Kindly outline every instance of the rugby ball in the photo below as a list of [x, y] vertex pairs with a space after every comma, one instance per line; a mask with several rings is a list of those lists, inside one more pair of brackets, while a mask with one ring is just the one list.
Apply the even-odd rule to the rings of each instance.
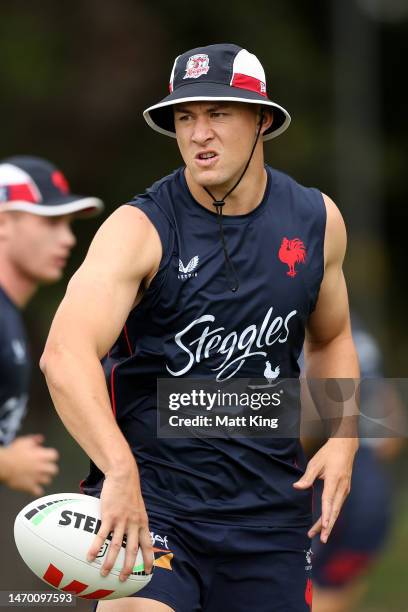
[[14, 528], [14, 534], [16, 545], [21, 556], [30, 569], [41, 579], [48, 584], [62, 591], [71, 593], [84, 599], [99, 600], [107, 600], [125, 597], [137, 592], [150, 582], [152, 575], [145, 574], [142, 554], [139, 548], [133, 572], [124, 583], [119, 580], [120, 571], [123, 566], [125, 555], [124, 544], [110, 573], [105, 578], [99, 574], [109, 547], [109, 538], [104, 542], [96, 559], [91, 563], [86, 560], [87, 553], [100, 526], [100, 500], [90, 496], [74, 493], [63, 493], [45, 496], [32, 502], [23, 508], [16, 517]]

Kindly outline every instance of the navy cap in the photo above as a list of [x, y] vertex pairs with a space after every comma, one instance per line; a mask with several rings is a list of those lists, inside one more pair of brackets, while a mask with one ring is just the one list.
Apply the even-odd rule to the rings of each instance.
[[14, 156], [0, 161], [0, 211], [21, 211], [43, 216], [57, 216], [80, 212], [92, 215], [99, 214], [103, 209], [103, 203], [99, 198], [72, 194], [65, 176], [53, 164], [41, 158], [30, 156]]
[[173, 112], [173, 104], [196, 101], [219, 101], [240, 102], [258, 104], [268, 107], [273, 111], [273, 122], [269, 129], [263, 134], [263, 139], [268, 140], [277, 136], [287, 129], [291, 119], [289, 114], [283, 107], [269, 99], [267, 95], [265, 72], [257, 57], [244, 49], [234, 44], [216, 44], [192, 49], [177, 57], [174, 63], [170, 79], [170, 94], [158, 103], [146, 109], [143, 114], [146, 121], [154, 130], [175, 138], [175, 132]]

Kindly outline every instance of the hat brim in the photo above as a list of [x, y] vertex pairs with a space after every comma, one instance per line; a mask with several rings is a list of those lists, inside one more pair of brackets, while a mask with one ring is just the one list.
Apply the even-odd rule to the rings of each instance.
[[86, 216], [97, 216], [104, 208], [103, 202], [99, 199], [94, 197], [86, 197], [72, 194], [68, 196], [62, 196], [46, 204], [34, 203], [21, 200], [6, 202], [0, 205], [0, 212], [5, 211], [17, 211], [26, 212], [37, 215], [50, 217], [55, 216], [59, 216], [77, 213]]
[[146, 109], [143, 114], [146, 121], [150, 127], [158, 132], [174, 138], [176, 137], [174, 122], [173, 105], [188, 102], [213, 101], [240, 102], [252, 104], [260, 104], [270, 108], [273, 112], [273, 122], [271, 126], [263, 135], [263, 140], [267, 141], [283, 133], [290, 124], [291, 118], [288, 112], [281, 106], [256, 92], [216, 83], [190, 83], [180, 87], [158, 103]]

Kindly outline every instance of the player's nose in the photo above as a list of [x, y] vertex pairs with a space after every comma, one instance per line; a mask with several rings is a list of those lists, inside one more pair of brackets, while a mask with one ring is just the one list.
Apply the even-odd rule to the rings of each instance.
[[62, 245], [63, 243], [64, 248], [71, 250], [75, 245], [77, 241], [69, 223], [64, 223], [61, 228], [60, 238]]
[[209, 140], [213, 139], [213, 131], [208, 117], [204, 115], [200, 115], [195, 119], [192, 134], [192, 140], [197, 144], [203, 144]]

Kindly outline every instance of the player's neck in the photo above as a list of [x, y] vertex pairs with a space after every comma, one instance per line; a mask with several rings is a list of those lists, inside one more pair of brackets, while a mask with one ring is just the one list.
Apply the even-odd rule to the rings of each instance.
[[17, 307], [24, 308], [36, 291], [38, 286], [34, 281], [14, 268], [10, 262], [2, 260], [1, 262], [0, 275], [0, 285], [8, 296]]
[[[262, 201], [265, 191], [267, 183], [267, 174], [263, 164], [253, 164], [253, 160], [239, 184], [225, 200], [225, 205], [223, 209], [223, 215], [241, 215], [249, 213], [257, 207]], [[186, 168], [185, 176], [190, 191], [192, 195], [199, 203], [210, 211], [215, 212], [213, 200], [207, 193], [202, 186], [195, 182], [188, 170]], [[239, 174], [230, 181], [230, 183], [216, 186], [208, 186], [209, 192], [217, 199], [222, 199], [229, 190], [239, 178]]]

